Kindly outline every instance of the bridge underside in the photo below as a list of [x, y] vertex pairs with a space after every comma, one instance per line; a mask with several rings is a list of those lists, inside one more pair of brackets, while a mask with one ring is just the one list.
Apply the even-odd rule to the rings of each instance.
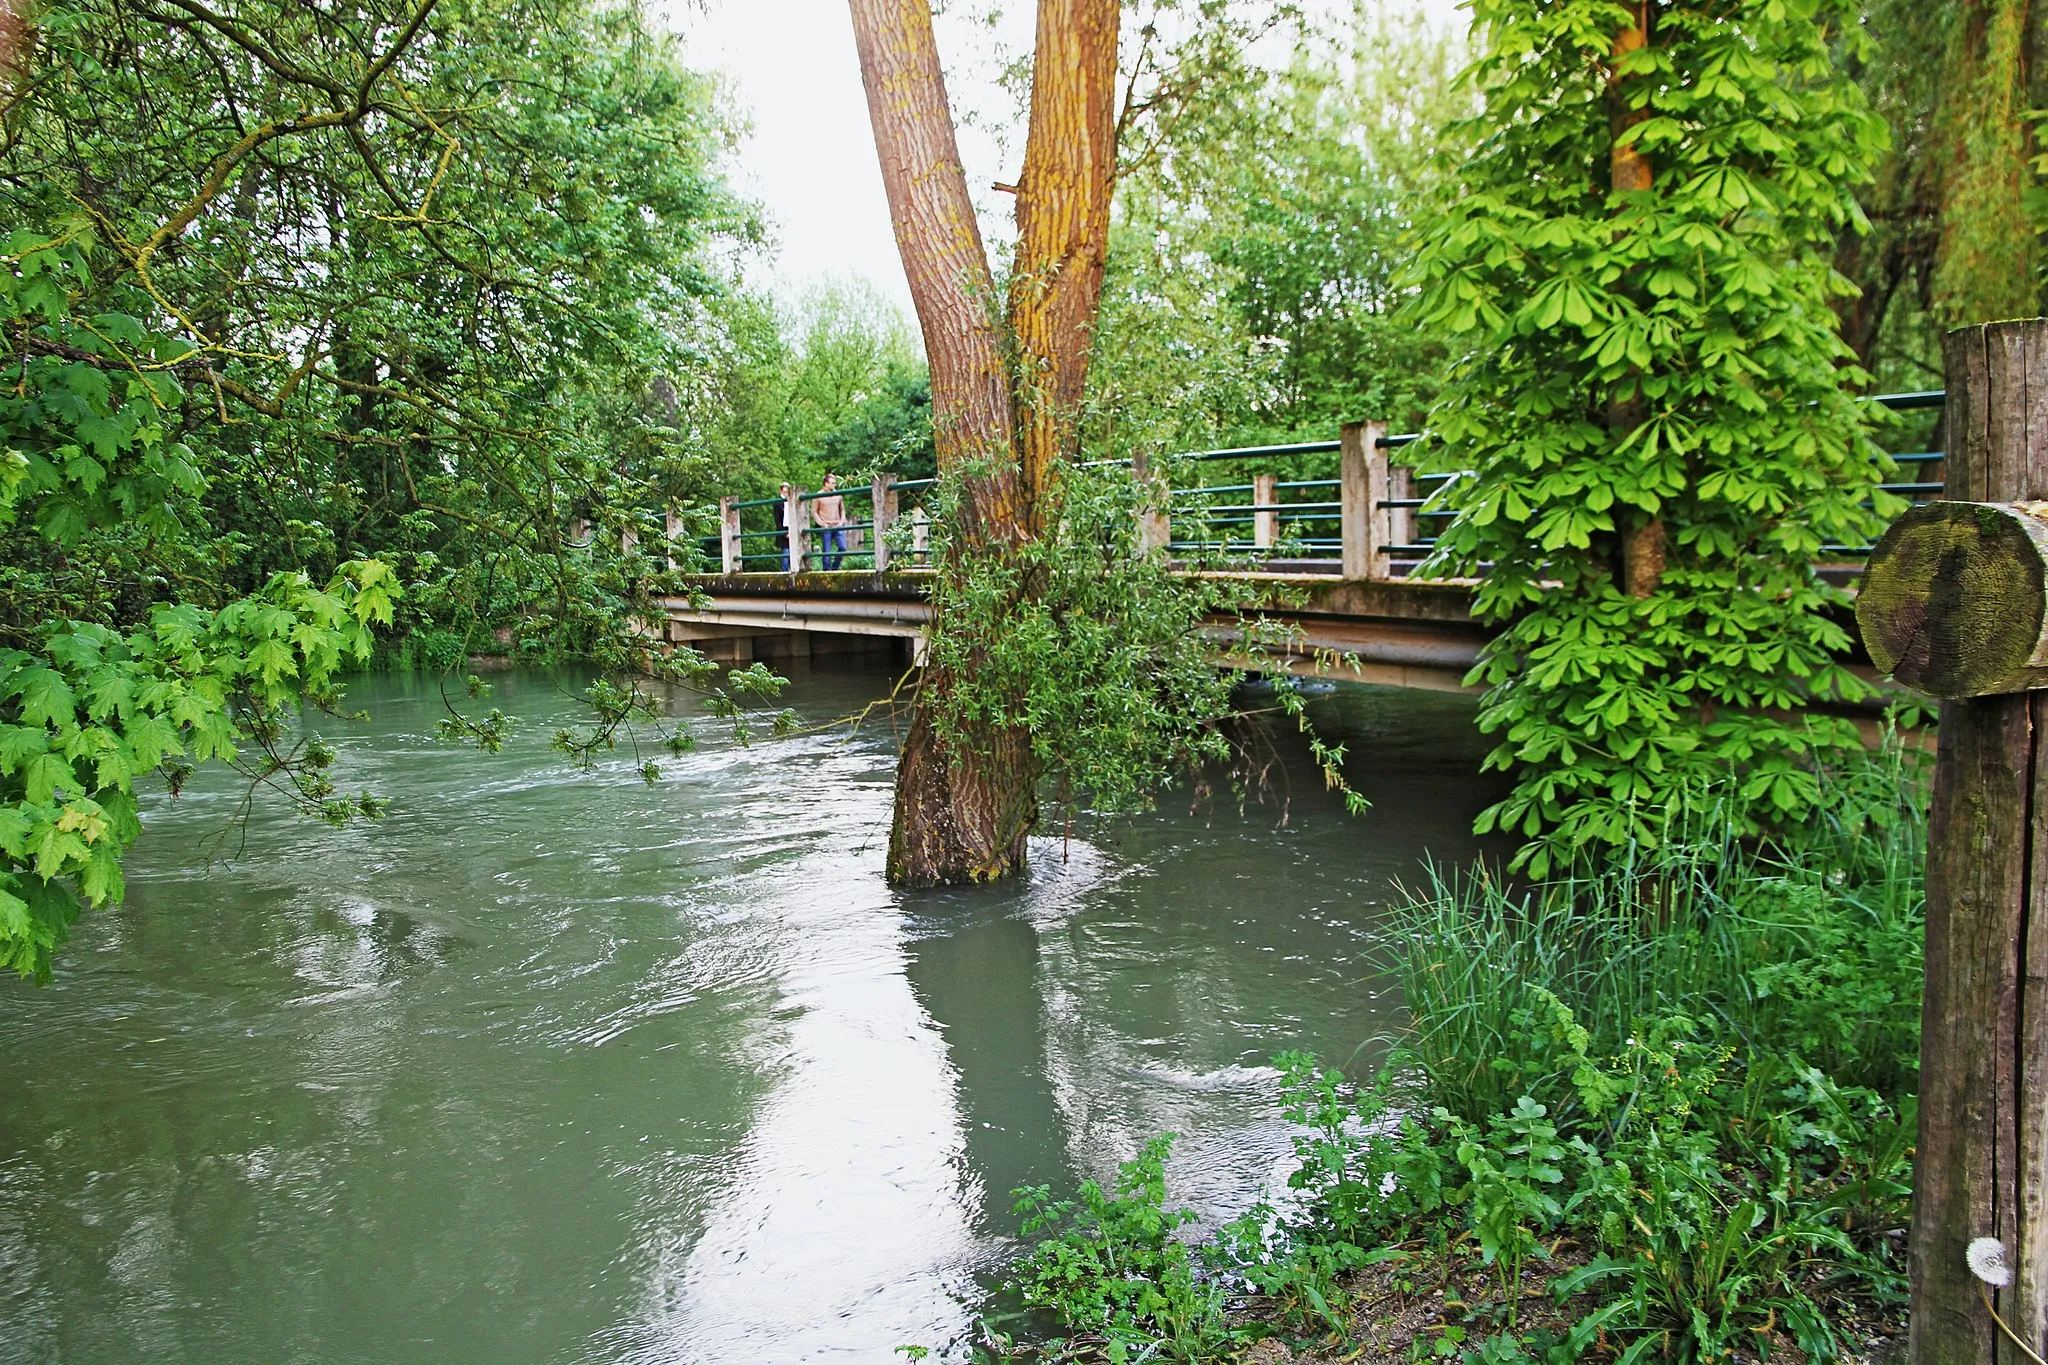
[[[701, 598], [662, 598], [667, 640], [690, 644], [725, 662], [838, 654], [863, 654], [912, 661], [919, 657], [930, 612], [926, 597], [927, 572], [915, 570], [877, 574], [865, 572], [762, 573], [696, 577], [689, 584]], [[1462, 682], [1487, 634], [1470, 619], [1471, 587], [1462, 584], [1339, 580], [1326, 575], [1253, 574], [1236, 576], [1271, 589], [1267, 618], [1293, 628], [1289, 670], [1300, 675], [1432, 690], [1466, 691]], [[1232, 651], [1232, 622], [1214, 622], [1219, 661], [1228, 666], [1271, 668], [1269, 657], [1251, 661]]]

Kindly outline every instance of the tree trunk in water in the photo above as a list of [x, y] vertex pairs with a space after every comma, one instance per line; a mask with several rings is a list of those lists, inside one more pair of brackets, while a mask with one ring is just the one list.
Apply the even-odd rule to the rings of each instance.
[[[957, 147], [927, 0], [848, 0], [893, 224], [932, 370], [935, 445], [941, 472], [962, 477], [941, 569], [932, 630], [943, 637], [951, 625], [944, 580], [980, 556], [1004, 556], [1039, 533], [1058, 457], [1072, 442], [1086, 374], [1088, 342], [1100, 297], [1113, 175], [1118, 0], [1044, 0], [1039, 15], [1032, 107], [1018, 211], [1020, 238], [1008, 312], [1018, 363], [1010, 365], [990, 272]], [[1023, 868], [1027, 835], [1037, 818], [1037, 768], [1027, 730], [1013, 726], [948, 741], [931, 714], [958, 682], [941, 666], [926, 669], [900, 757], [887, 871], [892, 883], [916, 886], [999, 879]]]
[[[900, 749], [887, 868], [891, 884], [916, 887], [999, 880], [1025, 868], [1027, 838], [1037, 820], [1036, 769], [1028, 734], [1019, 727], [998, 731], [964, 756], [943, 741], [926, 706], [915, 707]], [[919, 686], [944, 685], [928, 676]]]

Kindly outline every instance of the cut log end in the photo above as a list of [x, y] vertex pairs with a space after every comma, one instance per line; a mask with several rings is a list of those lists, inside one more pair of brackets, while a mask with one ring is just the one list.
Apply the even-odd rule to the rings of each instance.
[[2048, 686], [2048, 642], [2042, 638], [2048, 619], [2048, 519], [2048, 505], [1939, 502], [1916, 508], [1894, 524], [1873, 552], [1858, 592], [1857, 618], [1865, 644], [1878, 671], [1922, 693], [1939, 698], [1987, 696]]

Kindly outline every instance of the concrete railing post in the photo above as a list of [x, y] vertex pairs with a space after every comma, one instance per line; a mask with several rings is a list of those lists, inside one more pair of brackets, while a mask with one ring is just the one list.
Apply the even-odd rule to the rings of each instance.
[[679, 567], [674, 550], [675, 543], [682, 538], [685, 523], [681, 513], [673, 504], [665, 508], [664, 523], [664, 535], [667, 567], [672, 572], [678, 571]]
[[788, 570], [793, 576], [805, 571], [805, 542], [810, 522], [810, 503], [803, 498], [804, 490], [793, 486], [784, 503], [786, 536], [788, 540]]
[[638, 544], [638, 529], [629, 523], [622, 528], [620, 534], [620, 552], [622, 557], [630, 556], [636, 549]]
[[1253, 475], [1254, 533], [1254, 547], [1269, 550], [1279, 542], [1280, 530], [1277, 490], [1278, 476], [1269, 473]]
[[896, 520], [898, 494], [894, 487], [895, 479], [893, 474], [883, 473], [876, 476], [873, 482], [871, 495], [873, 531], [873, 568], [877, 573], [886, 571], [889, 563], [889, 548], [885, 536]]
[[741, 510], [735, 505], [736, 500], [729, 496], [720, 498], [720, 512], [721, 572], [729, 576], [743, 571]]
[[1148, 456], [1141, 453], [1132, 458], [1132, 477], [1138, 486], [1140, 498], [1136, 529], [1136, 549], [1141, 556], [1166, 551], [1171, 543], [1170, 489], [1163, 476], [1155, 473]]
[[922, 568], [930, 565], [930, 517], [921, 505], [913, 509], [910, 517], [912, 524], [911, 538], [913, 563]]
[[1341, 430], [1340, 484], [1341, 572], [1345, 579], [1374, 579], [1386, 577], [1383, 551], [1388, 542], [1383, 504], [1388, 495], [1386, 453], [1382, 443], [1386, 430], [1384, 422], [1346, 423]]
[[[1418, 521], [1415, 510], [1410, 508], [1387, 508], [1385, 514], [1384, 523], [1387, 535], [1386, 545], [1412, 545], [1416, 543]], [[1414, 468], [1407, 466], [1395, 466], [1389, 463], [1387, 467], [1387, 481], [1388, 497], [1395, 500], [1411, 500], [1416, 498], [1418, 485]], [[1391, 577], [1391, 564], [1386, 573]]]

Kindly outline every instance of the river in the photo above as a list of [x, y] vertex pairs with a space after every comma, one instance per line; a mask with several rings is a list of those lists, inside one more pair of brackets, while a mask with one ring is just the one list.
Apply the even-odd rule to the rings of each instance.
[[[350, 692], [369, 720], [321, 725], [340, 750], [339, 781], [391, 797], [389, 817], [335, 831], [262, 800], [233, 828], [241, 792], [218, 770], [148, 802], [122, 908], [83, 919], [51, 985], [0, 984], [0, 1362], [297, 1362], [885, 1362], [899, 1343], [957, 1343], [1017, 1245], [1009, 1189], [1105, 1177], [1152, 1134], [1178, 1132], [1170, 1189], [1212, 1221], [1235, 1214], [1284, 1172], [1289, 1139], [1269, 1058], [1291, 1047], [1366, 1066], [1399, 1010], [1371, 965], [1377, 909], [1424, 861], [1469, 858], [1471, 817], [1486, 798], [1469, 698], [1346, 686], [1313, 703], [1321, 727], [1350, 745], [1349, 775], [1376, 808], [1346, 817], [1293, 739], [1281, 740], [1289, 809], [1167, 800], [1161, 813], [1035, 841], [1029, 879], [997, 888], [905, 895], [882, 884], [893, 747], [886, 723], [740, 747], [704, 721], [701, 745], [648, 787], [627, 750], [582, 773], [546, 746], [576, 711], [566, 678], [512, 672], [491, 698], [521, 722], [498, 755], [438, 743], [439, 688], [418, 676], [361, 679]], [[883, 674], [822, 668], [797, 675], [788, 700], [816, 722], [851, 713], [887, 689]]]

